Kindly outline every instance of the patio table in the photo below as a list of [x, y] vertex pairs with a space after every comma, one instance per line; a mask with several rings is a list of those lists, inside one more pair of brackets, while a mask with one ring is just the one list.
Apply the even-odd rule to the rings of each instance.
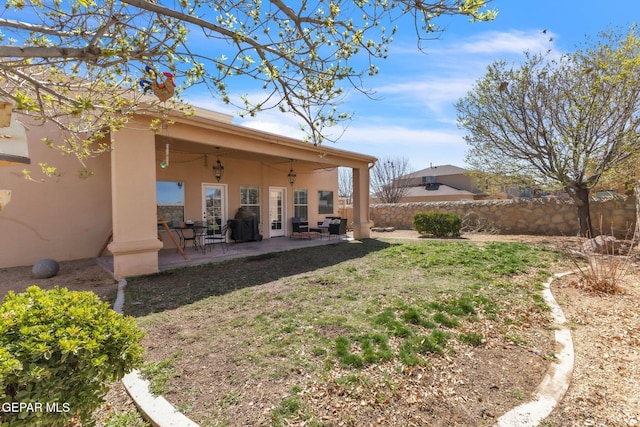
[[309, 232], [311, 232], [318, 233], [320, 236], [322, 238], [326, 236], [329, 236], [329, 227], [322, 227], [321, 226], [317, 227], [309, 228]]
[[176, 231], [180, 239], [180, 244], [185, 250], [187, 241], [193, 241], [193, 247], [197, 250], [203, 250], [204, 248], [201, 242], [202, 237], [206, 231], [208, 227], [201, 225], [197, 225], [189, 225], [173, 227]]

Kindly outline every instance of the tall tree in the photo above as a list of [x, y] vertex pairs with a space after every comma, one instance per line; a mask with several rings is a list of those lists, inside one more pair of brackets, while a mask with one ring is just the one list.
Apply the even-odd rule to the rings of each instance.
[[632, 26], [625, 33], [612, 31], [601, 33], [595, 43], [586, 42], [583, 48], [554, 60], [546, 56], [527, 54], [524, 63], [517, 67], [510, 67], [504, 62], [497, 62], [489, 66], [486, 75], [479, 80], [468, 94], [456, 104], [459, 124], [469, 132], [465, 138], [470, 147], [465, 160], [476, 169], [491, 173], [528, 175], [541, 182], [548, 181], [560, 184], [577, 205], [580, 236], [593, 235], [589, 206], [590, 191], [598, 182], [603, 173], [621, 164], [640, 148], [640, 41], [636, 27]]
[[338, 171], [338, 193], [339, 197], [344, 198], [348, 205], [352, 204], [353, 198], [353, 171], [349, 168], [345, 168], [341, 167]]
[[402, 157], [391, 157], [387, 156], [379, 159], [371, 170], [370, 177], [371, 188], [376, 197], [383, 203], [399, 203], [406, 194], [410, 186], [411, 180], [406, 178], [413, 172], [410, 166], [408, 158]]
[[[363, 80], [378, 72], [378, 61], [387, 57], [387, 50], [397, 29], [394, 25], [401, 17], [411, 18], [419, 41], [431, 39], [438, 31], [437, 18], [444, 15], [462, 15], [473, 21], [491, 20], [496, 14], [485, 5], [491, 0], [376, 0], [366, 1], [328, 0], [302, 1], [286, 4], [281, 0], [239, 2], [223, 0], [181, 0], [177, 2], [145, 0], [63, 1], [7, 0], [0, 21], [0, 97], [12, 98], [17, 109], [42, 121], [53, 121], [69, 135], [65, 143], [57, 148], [84, 158], [109, 147], [96, 145], [104, 129], [121, 127], [133, 111], [154, 107], [161, 100], [136, 90], [141, 79], [173, 90], [172, 83], [178, 83], [172, 100], [179, 103], [178, 93], [195, 84], [205, 84], [213, 95], [228, 103], [234, 103], [227, 84], [229, 77], [245, 77], [263, 84], [255, 99], [244, 96], [237, 106], [250, 115], [271, 107], [301, 117], [310, 141], [318, 145], [327, 135], [326, 128], [349, 119], [351, 114], [338, 110], [346, 86], [367, 93]], [[166, 82], [163, 72], [173, 75]]]

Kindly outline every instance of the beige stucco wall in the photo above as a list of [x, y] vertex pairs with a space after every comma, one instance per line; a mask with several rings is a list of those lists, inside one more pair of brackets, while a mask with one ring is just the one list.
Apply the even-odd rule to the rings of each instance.
[[[285, 235], [290, 234], [294, 189], [307, 189], [309, 220], [311, 225], [329, 215], [339, 215], [337, 164], [353, 168], [357, 187], [362, 195], [354, 211], [354, 236], [361, 238], [369, 237], [368, 170], [374, 158], [333, 149], [321, 150], [301, 142], [215, 122], [207, 122], [205, 118], [187, 120], [172, 128], [171, 135], [165, 135], [163, 140], [170, 141], [170, 167], [160, 168], [165, 146], [148, 128], [150, 117], [138, 116], [131, 119], [128, 126], [110, 135], [114, 150], [85, 162], [94, 175], [86, 180], [78, 178], [76, 172], [82, 166], [79, 162], [46, 147], [41, 141], [44, 136], [60, 141], [58, 128], [32, 126], [28, 133], [30, 154], [33, 164], [34, 178], [40, 179], [38, 163], [48, 163], [57, 166], [62, 175], [39, 182], [24, 181], [20, 166], [0, 167], [0, 189], [12, 190], [12, 201], [0, 213], [0, 268], [32, 264], [41, 258], [53, 258], [60, 261], [98, 256], [111, 232], [114, 240], [107, 247], [114, 255], [115, 276], [120, 277], [157, 272], [157, 249], [174, 246], [164, 231], [157, 232], [155, 186], [156, 181], [178, 181], [184, 183], [185, 205], [185, 219], [199, 220], [203, 218], [203, 183], [217, 184], [211, 169], [216, 160], [211, 150], [219, 145], [233, 154], [228, 157], [220, 156], [226, 170], [220, 183], [226, 186], [226, 217], [232, 219], [240, 206], [240, 186], [258, 186], [261, 191], [261, 232], [264, 238], [270, 238], [269, 221], [269, 188], [278, 187], [286, 191]], [[334, 192], [334, 208], [332, 213], [318, 213], [318, 194], [320, 190]], [[290, 157], [294, 158], [293, 167], [298, 177], [293, 187], [289, 184], [287, 175], [291, 167]]]
[[[157, 169], [157, 181], [184, 182], [185, 210], [185, 219], [196, 221], [203, 221], [203, 184], [225, 185], [227, 200], [227, 219], [233, 219], [240, 206], [240, 186], [256, 186], [260, 187], [261, 208], [260, 232], [264, 238], [270, 238], [268, 200], [270, 187], [280, 187], [285, 189], [286, 210], [284, 215], [285, 219], [285, 235], [289, 235], [293, 211], [293, 190], [306, 189], [308, 193], [308, 202], [309, 222], [313, 224], [328, 215], [338, 215], [338, 176], [337, 168], [315, 170], [305, 168], [302, 162], [294, 162], [294, 169], [297, 176], [293, 187], [289, 184], [287, 175], [291, 166], [289, 162], [274, 163], [221, 157], [220, 160], [224, 167], [224, 176], [218, 184], [211, 169], [215, 162], [215, 156], [209, 155], [205, 164], [204, 155], [171, 152], [169, 167]], [[320, 190], [334, 192], [334, 212], [330, 214], [318, 214], [318, 194]], [[173, 248], [174, 244], [165, 231], [161, 229], [160, 236], [165, 248]], [[164, 154], [158, 152], [158, 162]]]
[[[0, 213], [0, 268], [32, 264], [43, 258], [53, 258], [57, 260], [68, 260], [97, 256], [111, 231], [111, 200], [109, 154], [86, 161], [87, 166], [94, 172], [94, 176], [84, 179], [78, 178], [77, 173], [82, 166], [74, 157], [62, 157], [59, 152], [45, 146], [41, 139], [46, 136], [53, 137], [59, 134], [56, 127], [30, 125], [28, 134], [30, 165], [0, 167], [0, 189], [12, 190], [12, 200]], [[22, 170], [27, 168], [33, 171], [33, 178], [39, 181], [43, 177], [38, 165], [42, 161], [57, 167], [62, 175], [39, 182], [25, 180]]]
[[[438, 211], [458, 214], [462, 217], [479, 218], [483, 223], [491, 224], [504, 234], [561, 235], [576, 235], [578, 231], [577, 211], [573, 201], [566, 199], [542, 198], [538, 199], [518, 199], [451, 202], [381, 204], [371, 205], [371, 217], [376, 226], [386, 227], [393, 226], [400, 229], [413, 229], [412, 218], [418, 212]], [[631, 197], [622, 197], [617, 199], [591, 201], [590, 205], [593, 224], [596, 231], [606, 234], [614, 234], [623, 238], [633, 229], [635, 222], [635, 199]]]

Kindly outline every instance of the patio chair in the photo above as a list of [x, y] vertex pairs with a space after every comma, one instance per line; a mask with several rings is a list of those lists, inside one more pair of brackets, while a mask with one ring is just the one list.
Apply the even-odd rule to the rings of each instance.
[[335, 235], [337, 239], [346, 234], [347, 222], [347, 218], [335, 218], [332, 223], [330, 223], [328, 228], [329, 238], [333, 235]]
[[289, 238], [298, 237], [304, 237], [309, 238], [310, 234], [309, 233], [309, 227], [307, 221], [303, 221], [298, 217], [292, 217], [292, 232]]
[[204, 236], [204, 251], [206, 252], [206, 247], [213, 247], [217, 243], [221, 244], [222, 253], [225, 254], [225, 247], [227, 251], [228, 249], [227, 236], [230, 222], [229, 221], [221, 228], [220, 233], [216, 233], [215, 230], [208, 231]]

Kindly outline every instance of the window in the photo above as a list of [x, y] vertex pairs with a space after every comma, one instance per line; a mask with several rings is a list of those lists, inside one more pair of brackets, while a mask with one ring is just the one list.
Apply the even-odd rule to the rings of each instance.
[[163, 218], [171, 225], [179, 225], [179, 223], [184, 222], [184, 184], [181, 182], [170, 182], [158, 181], [156, 184], [156, 198], [159, 211]]
[[243, 210], [251, 212], [256, 215], [259, 224], [260, 222], [260, 191], [259, 187], [255, 186], [240, 186], [240, 205]]
[[298, 190], [294, 190], [294, 217], [298, 217], [303, 221], [308, 221], [308, 193], [306, 189], [300, 189]]
[[436, 177], [434, 176], [423, 176], [422, 179], [423, 184], [432, 184], [436, 183]]
[[334, 210], [333, 195], [333, 191], [324, 191], [320, 190], [318, 193], [318, 207], [319, 205], [318, 214], [333, 214]]

